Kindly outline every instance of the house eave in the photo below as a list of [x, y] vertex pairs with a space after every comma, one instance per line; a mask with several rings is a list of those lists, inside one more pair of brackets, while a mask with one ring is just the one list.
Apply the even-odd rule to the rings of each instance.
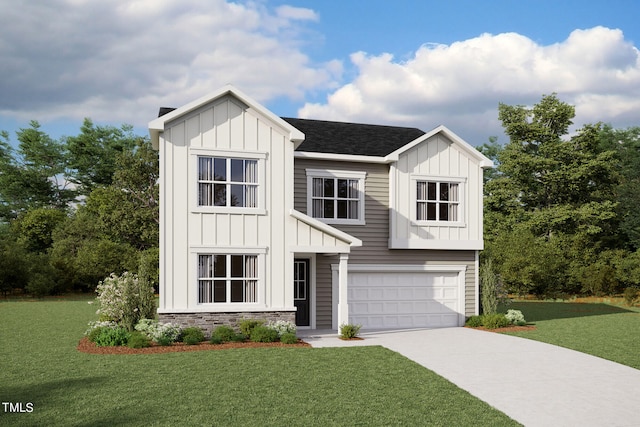
[[321, 160], [337, 161], [352, 162], [368, 163], [379, 164], [386, 164], [391, 162], [384, 158], [386, 157], [375, 156], [355, 155], [329, 153], [309, 152], [301, 151], [294, 151], [294, 158]]

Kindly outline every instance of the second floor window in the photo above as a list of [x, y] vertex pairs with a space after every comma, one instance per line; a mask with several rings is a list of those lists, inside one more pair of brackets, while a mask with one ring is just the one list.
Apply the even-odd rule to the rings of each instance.
[[248, 159], [202, 156], [198, 156], [198, 206], [242, 207], [253, 208], [258, 207], [258, 160]]
[[308, 182], [307, 191], [308, 202], [307, 211], [309, 215], [330, 224], [345, 224], [364, 225], [364, 188], [366, 173], [354, 171], [320, 170], [306, 169]]
[[459, 215], [460, 198], [459, 195], [459, 184], [450, 182], [426, 181], [417, 181], [417, 193], [416, 197], [417, 205], [416, 216], [418, 221], [443, 221], [456, 222], [460, 220]]

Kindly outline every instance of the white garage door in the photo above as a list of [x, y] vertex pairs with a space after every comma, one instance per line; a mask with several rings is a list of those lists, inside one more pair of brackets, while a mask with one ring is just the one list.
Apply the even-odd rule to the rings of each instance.
[[432, 271], [350, 272], [348, 282], [349, 322], [353, 324], [361, 324], [364, 329], [386, 328], [441, 327], [461, 326], [463, 319], [463, 275], [453, 271], [436, 272]]

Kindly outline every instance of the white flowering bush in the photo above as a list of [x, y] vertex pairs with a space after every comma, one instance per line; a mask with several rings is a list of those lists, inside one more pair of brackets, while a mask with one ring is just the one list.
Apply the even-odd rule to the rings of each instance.
[[291, 334], [296, 334], [296, 327], [295, 323], [289, 321], [280, 320], [268, 322], [265, 326], [270, 329], [274, 330], [278, 333], [278, 337], [283, 337], [281, 336], [288, 333]]
[[505, 316], [510, 323], [514, 325], [521, 326], [526, 324], [526, 322], [523, 313], [519, 310], [509, 309], [506, 314]]
[[148, 319], [141, 319], [135, 327], [135, 330], [141, 332], [150, 339], [161, 344], [166, 343], [171, 343], [177, 341], [181, 333], [181, 327], [178, 325], [170, 323], [160, 323], [154, 320]]
[[118, 327], [118, 325], [116, 322], [108, 321], [93, 321], [88, 323], [88, 328], [83, 335], [88, 336], [96, 329], [103, 328], [110, 328], [114, 329]]
[[121, 276], [113, 274], [98, 284], [96, 291], [98, 295], [97, 299], [101, 307], [97, 311], [101, 321], [109, 321], [116, 322], [131, 332], [140, 319], [153, 317], [155, 314], [155, 296], [152, 288], [139, 281], [137, 275], [125, 271]]

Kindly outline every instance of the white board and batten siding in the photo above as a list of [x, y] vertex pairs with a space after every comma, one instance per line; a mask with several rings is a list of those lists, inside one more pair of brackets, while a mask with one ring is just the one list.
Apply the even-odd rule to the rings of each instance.
[[[393, 190], [390, 198], [391, 212], [389, 248], [401, 249], [454, 249], [479, 250], [483, 249], [482, 230], [482, 182], [483, 170], [479, 158], [461, 149], [442, 133], [437, 133], [419, 144], [400, 154], [397, 161], [390, 166], [390, 186]], [[461, 183], [460, 190], [461, 207], [459, 221], [455, 223], [440, 222], [436, 223], [416, 222], [416, 184], [418, 180], [448, 181]]]
[[[292, 208], [290, 195], [293, 190], [293, 146], [287, 131], [231, 95], [225, 95], [167, 123], [164, 130], [160, 135], [161, 199], [161, 247], [165, 249], [161, 255], [161, 298], [159, 310], [166, 312], [216, 311], [215, 304], [199, 305], [197, 301], [197, 253], [256, 253], [261, 267], [259, 300], [254, 309], [292, 310], [284, 301], [294, 301], [285, 295], [287, 287], [266, 287], [265, 283], [288, 283], [292, 281], [292, 261], [286, 256], [289, 213]], [[258, 209], [214, 209], [197, 206], [197, 155], [203, 155], [258, 159], [259, 181]], [[242, 304], [241, 311], [251, 310], [248, 304]], [[221, 309], [227, 311], [234, 310], [228, 304]]]

